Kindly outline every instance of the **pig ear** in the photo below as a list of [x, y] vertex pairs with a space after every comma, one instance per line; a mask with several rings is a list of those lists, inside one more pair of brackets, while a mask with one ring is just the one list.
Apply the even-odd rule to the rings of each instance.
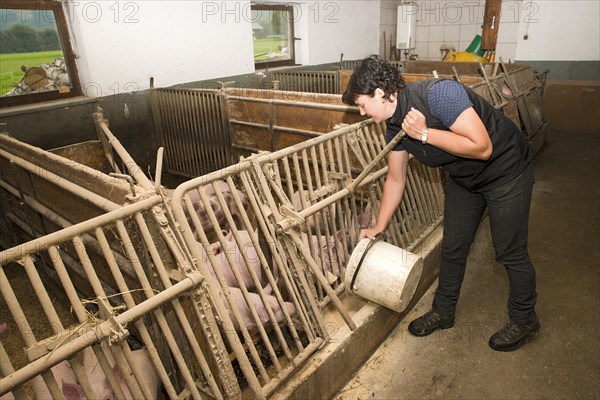
[[85, 396], [82, 389], [80, 385], [63, 381], [62, 384], [62, 391], [65, 396], [66, 400], [80, 400], [85, 399]]
[[272, 292], [272, 288], [270, 283], [266, 285], [263, 289], [265, 293], [265, 294], [270, 295]]

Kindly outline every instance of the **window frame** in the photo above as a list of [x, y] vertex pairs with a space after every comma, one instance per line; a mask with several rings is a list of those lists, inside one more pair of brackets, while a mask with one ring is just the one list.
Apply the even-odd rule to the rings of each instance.
[[80, 80], [77, 67], [75, 60], [76, 56], [72, 48], [69, 31], [62, 2], [57, 0], [5, 0], [0, 7], [2, 9], [35, 10], [51, 10], [55, 17], [56, 27], [65, 61], [68, 70], [71, 87], [69, 92], [61, 93], [57, 90], [9, 96], [0, 96], [0, 108], [21, 105], [29, 105], [48, 101], [64, 99], [82, 96], [82, 92]]
[[289, 34], [291, 39], [290, 48], [290, 59], [286, 60], [270, 61], [254, 62], [255, 70], [267, 69], [272, 67], [291, 66], [297, 65], [295, 60], [296, 52], [295, 46], [296, 40], [294, 28], [294, 5], [268, 4], [257, 4], [251, 3], [251, 11], [257, 10], [278, 11], [287, 11], [288, 13]]

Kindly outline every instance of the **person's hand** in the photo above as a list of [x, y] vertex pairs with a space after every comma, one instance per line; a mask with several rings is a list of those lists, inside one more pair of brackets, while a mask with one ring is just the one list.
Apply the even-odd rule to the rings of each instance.
[[381, 230], [376, 227], [369, 227], [371, 228], [362, 229], [359, 234], [359, 240], [364, 238], [368, 238], [371, 239], [375, 236], [382, 232]]
[[424, 115], [420, 111], [415, 109], [416, 108], [411, 107], [411, 109], [406, 115], [403, 121], [402, 125], [402, 129], [406, 132], [408, 136], [414, 139], [420, 139], [422, 133], [426, 128], [426, 120]]

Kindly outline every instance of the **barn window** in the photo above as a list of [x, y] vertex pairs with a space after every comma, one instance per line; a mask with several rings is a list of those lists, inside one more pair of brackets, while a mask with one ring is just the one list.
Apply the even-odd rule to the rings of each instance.
[[294, 17], [293, 6], [283, 5], [252, 4], [251, 8], [253, 40], [254, 46], [254, 57], [255, 67], [259, 69], [278, 66], [289, 66], [295, 64], [294, 43]]
[[75, 63], [75, 58], [70, 42], [65, 14], [61, 2], [49, 0], [32, 1], [4, 0], [0, 8], [0, 106], [5, 107], [73, 97], [81, 95], [81, 89]]

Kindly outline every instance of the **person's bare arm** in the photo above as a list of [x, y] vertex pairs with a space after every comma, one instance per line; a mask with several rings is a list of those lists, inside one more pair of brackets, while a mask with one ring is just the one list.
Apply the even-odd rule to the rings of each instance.
[[377, 234], [385, 230], [402, 199], [405, 189], [409, 156], [407, 151], [392, 151], [388, 156], [387, 162], [388, 170], [384, 186], [380, 209], [375, 226], [360, 231], [359, 239], [366, 237], [371, 238]]
[[[463, 111], [449, 128], [449, 131], [434, 129], [429, 128], [427, 144], [437, 147], [449, 153], [462, 157], [475, 159], [486, 160], [492, 155], [493, 147], [488, 132], [482, 121], [473, 108], [471, 107]], [[413, 108], [407, 114], [402, 125], [402, 127], [410, 137], [419, 140], [426, 127], [425, 117], [420, 111]]]

